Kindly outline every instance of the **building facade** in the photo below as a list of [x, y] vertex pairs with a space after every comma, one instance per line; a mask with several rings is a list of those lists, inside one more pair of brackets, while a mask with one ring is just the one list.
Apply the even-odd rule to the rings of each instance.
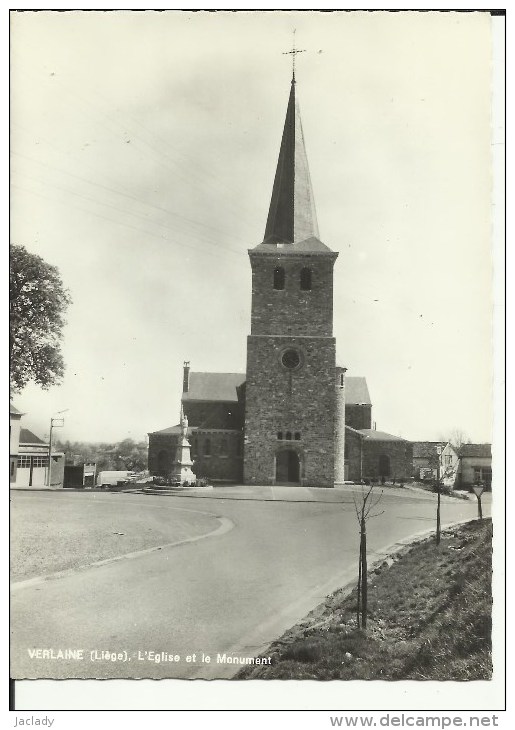
[[23, 414], [11, 404], [10, 409], [10, 486], [18, 488], [44, 487], [63, 488], [64, 466], [64, 453], [52, 451], [52, 464], [50, 477], [51, 485], [49, 485], [49, 445], [28, 429], [24, 428], [21, 423]]
[[[372, 406], [365, 377], [347, 377], [345, 368], [336, 364], [336, 343], [333, 334], [333, 268], [338, 255], [320, 239], [295, 83], [293, 78], [263, 241], [248, 251], [252, 275], [252, 302], [245, 374], [190, 372], [189, 362], [184, 364], [182, 404], [188, 423], [196, 476], [255, 485], [292, 484], [315, 487], [332, 487], [349, 479], [362, 479], [364, 474], [408, 479], [412, 466], [412, 455], [407, 441], [372, 429]], [[149, 470], [154, 475], [169, 476], [179, 433], [178, 425], [149, 434]], [[351, 441], [347, 449], [346, 438], [349, 433]]]
[[457, 482], [461, 488], [467, 489], [471, 489], [473, 485], [482, 482], [485, 486], [486, 490], [490, 491], [492, 487], [492, 461], [491, 444], [488, 443], [484, 444], [463, 444], [459, 449], [459, 466]]
[[413, 443], [413, 475], [414, 479], [423, 481], [430, 480], [435, 480], [438, 476], [444, 485], [452, 488], [457, 486], [457, 478], [459, 466], [459, 455], [457, 451], [450, 442], [440, 441], [418, 441]]

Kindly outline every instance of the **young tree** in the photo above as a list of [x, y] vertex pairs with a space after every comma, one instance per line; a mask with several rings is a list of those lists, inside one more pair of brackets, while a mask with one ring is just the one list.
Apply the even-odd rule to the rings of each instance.
[[19, 392], [29, 381], [33, 381], [45, 389], [59, 382], [64, 372], [64, 364], [60, 347], [62, 332], [65, 323], [64, 314], [71, 301], [68, 291], [64, 287], [57, 267], [48, 264], [40, 257], [30, 253], [22, 245], [10, 245], [10, 384], [13, 393]]
[[359, 557], [356, 616], [357, 627], [366, 630], [367, 624], [367, 611], [368, 591], [367, 574], [368, 570], [367, 557], [367, 541], [366, 524], [369, 519], [383, 514], [384, 510], [375, 514], [371, 514], [372, 510], [377, 506], [382, 496], [383, 491], [377, 496], [373, 497], [373, 485], [366, 492], [362, 487], [361, 499], [358, 504], [353, 496], [357, 519], [360, 526], [360, 540]]
[[435, 485], [437, 493], [436, 527], [436, 544], [439, 545], [441, 540], [441, 457], [442, 449], [438, 445], [436, 454], [431, 461], [432, 465], [434, 465], [436, 469], [436, 483]]

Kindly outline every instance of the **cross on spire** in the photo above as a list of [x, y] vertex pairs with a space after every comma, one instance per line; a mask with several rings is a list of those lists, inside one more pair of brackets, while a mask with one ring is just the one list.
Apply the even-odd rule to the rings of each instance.
[[295, 62], [296, 54], [303, 52], [306, 52], [306, 49], [297, 49], [295, 43], [295, 38], [296, 28], [293, 31], [293, 46], [291, 50], [283, 53], [283, 55], [292, 55], [292, 82], [295, 83]]

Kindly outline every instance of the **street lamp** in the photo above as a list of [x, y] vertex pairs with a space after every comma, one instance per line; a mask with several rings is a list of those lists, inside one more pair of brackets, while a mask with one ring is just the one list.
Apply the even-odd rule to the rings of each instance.
[[473, 486], [473, 490], [477, 498], [478, 502], [478, 519], [481, 520], [483, 519], [482, 510], [481, 497], [484, 491], [484, 482], [478, 482]]
[[[64, 427], [64, 418], [60, 417], [51, 417], [50, 424], [49, 447], [49, 460], [47, 480], [47, 485], [50, 489], [51, 485], [52, 456], [52, 442], [53, 428], [60, 427]], [[65, 410], [58, 411], [56, 415], [58, 415], [66, 412], [70, 409], [63, 409]]]

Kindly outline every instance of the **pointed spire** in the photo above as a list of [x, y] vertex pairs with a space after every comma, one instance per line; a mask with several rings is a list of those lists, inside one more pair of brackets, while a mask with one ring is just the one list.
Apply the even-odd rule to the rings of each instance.
[[299, 106], [296, 97], [296, 88], [295, 75], [293, 74], [289, 99], [282, 139], [265, 233], [264, 243], [296, 243], [312, 237], [319, 238], [315, 206], [306, 153]]

